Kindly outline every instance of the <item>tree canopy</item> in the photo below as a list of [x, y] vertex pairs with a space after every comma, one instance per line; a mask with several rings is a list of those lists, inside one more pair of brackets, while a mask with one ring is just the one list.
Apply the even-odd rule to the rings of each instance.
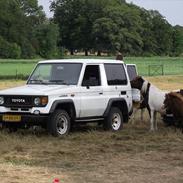
[[182, 32], [171, 26], [163, 16], [157, 11], [149, 11], [132, 4], [125, 3], [125, 0], [92, 0], [94, 1], [86, 0], [57, 0], [52, 3], [52, 9], [54, 12], [54, 22], [59, 25], [61, 42], [60, 45], [66, 48], [72, 52], [76, 49], [85, 51], [86, 55], [88, 50], [94, 50], [100, 52], [104, 51], [111, 52], [121, 51], [127, 55], [172, 55], [183, 52], [180, 45], [178, 52], [173, 51], [175, 46], [173, 43], [181, 45], [175, 39], [181, 38], [180, 32]]
[[[57, 33], [49, 34], [52, 32], [58, 31], [58, 28], [47, 20], [41, 6], [38, 6], [38, 0], [1, 0], [0, 3], [0, 58], [20, 58], [18, 57], [26, 58], [31, 58], [36, 56], [47, 57], [52, 57], [55, 53], [55, 46], [57, 46]], [[53, 38], [56, 40], [49, 41]], [[43, 42], [47, 42], [43, 45]], [[39, 49], [44, 50], [43, 52]], [[40, 34], [42, 36], [40, 39]]]
[[75, 50], [82, 51], [87, 55], [89, 51], [98, 52], [99, 56], [102, 52], [106, 52], [109, 54], [113, 54], [119, 51], [125, 55], [138, 56], [164, 55], [175, 56], [183, 55], [183, 27], [170, 25], [166, 19], [158, 11], [146, 10], [133, 4], [129, 4], [124, 0], [57, 0], [53, 1], [50, 8], [54, 13], [54, 17], [50, 19], [46, 18], [45, 14], [42, 7], [38, 5], [38, 0], [0, 0], [0, 58], [26, 58], [41, 57], [48, 58], [59, 57], [60, 53], [59, 53], [62, 48], [68, 50], [73, 54]]

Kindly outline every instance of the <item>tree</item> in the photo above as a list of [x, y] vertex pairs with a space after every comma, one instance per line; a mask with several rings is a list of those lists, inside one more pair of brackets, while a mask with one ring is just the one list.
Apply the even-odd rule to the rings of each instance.
[[58, 45], [65, 47], [70, 50], [72, 55], [75, 49], [80, 50], [84, 50], [86, 56], [89, 49], [97, 50], [99, 56], [101, 51], [115, 52], [118, 51], [125, 53], [125, 55], [171, 55], [173, 38], [173, 28], [158, 11], [148, 11], [135, 5], [126, 3], [125, 0], [57, 0], [52, 3], [52, 9], [54, 12], [54, 22], [59, 25], [60, 39], [63, 41]]
[[58, 26], [55, 24], [47, 22], [49, 23], [45, 24], [42, 24], [35, 29], [34, 32], [34, 36], [33, 45], [36, 50], [36, 51], [41, 57], [46, 58], [50, 58], [57, 57], [59, 53], [58, 54], [57, 42], [59, 33]]
[[[41, 6], [38, 6], [38, 0], [0, 0], [0, 30], [1, 42], [4, 42], [5, 47], [1, 46], [1, 50], [4, 50], [4, 53], [0, 54], [1, 57], [11, 57], [14, 52], [15, 57], [32, 58], [38, 55], [46, 58], [55, 57], [58, 53], [57, 54], [58, 31], [58, 27], [49, 20], [47, 20]], [[12, 54], [7, 54], [7, 49], [13, 50], [15, 51], [11, 51]]]
[[104, 18], [100, 18], [95, 21], [93, 27], [93, 34], [95, 38], [95, 48], [98, 52], [99, 57], [101, 55], [101, 51], [108, 51], [114, 50], [113, 44], [112, 41], [116, 39], [115, 37], [115, 33], [118, 29], [117, 25], [109, 18], [108, 18], [102, 17]]
[[96, 37], [96, 44], [100, 49], [109, 50], [114, 52], [118, 51], [123, 52], [125, 52], [125, 54], [136, 54], [140, 52], [143, 43], [140, 36], [139, 32], [141, 31], [141, 22], [140, 18], [139, 13], [136, 9], [130, 7], [123, 3], [119, 6], [111, 7], [111, 6], [106, 9], [105, 12], [105, 17], [96, 20], [94, 23], [93, 31]]
[[174, 27], [173, 38], [173, 47], [172, 49], [173, 55], [178, 56], [182, 55], [183, 53], [183, 28], [182, 26], [178, 26], [178, 25]]
[[62, 42], [60, 45], [65, 47], [71, 51], [71, 54], [73, 54], [74, 49], [82, 49], [84, 50], [86, 55], [87, 55], [89, 49], [93, 48], [95, 43], [95, 39], [94, 39], [92, 31], [93, 27], [93, 22], [98, 18], [103, 16], [104, 9], [106, 5], [111, 3], [113, 1], [107, 0], [71, 0], [73, 1], [67, 0], [58, 0], [52, 3], [52, 11], [54, 11], [54, 20], [59, 26], [60, 31], [60, 35]]
[[15, 43], [10, 43], [8, 42], [0, 36], [0, 58], [20, 58], [21, 52], [21, 48]]
[[152, 27], [153, 37], [155, 38], [157, 47], [156, 52], [157, 55], [168, 55], [170, 54], [172, 49], [173, 35], [173, 31], [172, 27], [161, 14], [157, 11], [150, 11], [150, 14], [152, 18]]

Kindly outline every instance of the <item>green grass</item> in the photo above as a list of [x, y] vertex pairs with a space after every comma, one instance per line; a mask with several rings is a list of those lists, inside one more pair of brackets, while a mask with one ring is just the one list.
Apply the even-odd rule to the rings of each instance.
[[[148, 71], [149, 65], [163, 65], [164, 73], [164, 75], [176, 75], [183, 74], [183, 58], [181, 57], [128, 57], [126, 58], [125, 59], [125, 63], [133, 63], [137, 65], [139, 74], [142, 75], [148, 75], [149, 73], [149, 69]], [[161, 73], [160, 70], [159, 72]]]
[[[124, 58], [125, 63], [129, 64], [130, 63], [136, 64], [138, 68], [139, 75], [143, 75], [147, 76], [149, 73], [149, 65], [163, 65], [164, 75], [179, 75], [183, 74], [183, 58], [179, 57], [128, 57]], [[29, 60], [23, 59], [18, 59], [20, 60], [12, 59], [0, 59], [0, 76], [13, 75], [13, 76], [17, 74], [29, 75], [36, 64], [40, 59], [27, 59]], [[108, 57], [103, 56], [105, 57], [90, 56], [86, 57], [82, 56], [68, 56], [64, 58], [88, 58], [111, 59], [115, 59], [115, 57], [114, 56]], [[154, 74], [159, 75], [160, 75], [160, 71]], [[153, 70], [152, 73], [154, 72]]]
[[14, 62], [16, 63], [1, 63], [0, 70], [0, 75], [16, 75], [18, 74], [29, 75], [34, 67], [36, 63], [31, 63], [33, 62], [27, 63], [22, 63], [16, 62], [18, 63]]

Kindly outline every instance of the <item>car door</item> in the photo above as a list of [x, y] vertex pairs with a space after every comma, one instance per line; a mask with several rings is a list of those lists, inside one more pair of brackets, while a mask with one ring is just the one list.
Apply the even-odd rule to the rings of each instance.
[[106, 103], [105, 99], [103, 96], [103, 92], [101, 78], [101, 73], [100, 64], [96, 65], [86, 65], [86, 66], [82, 82], [81, 87], [81, 105], [80, 118], [89, 117], [97, 117], [102, 116], [106, 107], [105, 108]]
[[108, 87], [107, 88], [108, 92], [106, 91], [110, 97], [111, 98], [121, 98], [125, 99], [128, 105], [128, 106], [130, 112], [132, 105], [132, 99], [131, 88], [128, 77], [127, 76], [127, 72], [124, 66], [124, 64], [114, 63], [106, 63], [104, 64], [106, 73]]

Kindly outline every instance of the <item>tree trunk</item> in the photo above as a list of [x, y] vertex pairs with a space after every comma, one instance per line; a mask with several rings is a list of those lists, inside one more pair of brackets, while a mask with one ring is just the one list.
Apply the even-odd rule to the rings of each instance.
[[101, 51], [99, 50], [98, 49], [97, 56], [101, 56]]
[[85, 50], [85, 56], [88, 56], [88, 50]]
[[71, 56], [72, 55], [74, 55], [74, 52], [72, 48], [70, 51]]

